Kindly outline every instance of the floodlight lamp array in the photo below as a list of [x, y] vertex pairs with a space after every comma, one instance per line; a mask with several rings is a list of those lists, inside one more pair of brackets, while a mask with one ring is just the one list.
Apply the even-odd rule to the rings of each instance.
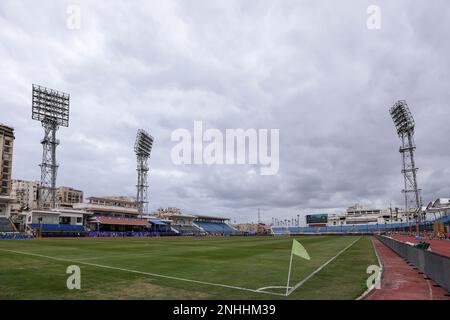
[[150, 156], [153, 145], [154, 138], [144, 130], [140, 129], [137, 134], [135, 145], [135, 151], [136, 155], [141, 156], [148, 157]]
[[403, 134], [414, 130], [415, 122], [407, 104], [405, 100], [400, 100], [395, 103], [393, 107], [390, 109], [390, 113], [398, 134], [401, 136]]
[[44, 122], [48, 121], [60, 126], [69, 127], [69, 111], [70, 95], [68, 94], [51, 89], [41, 86], [33, 84], [32, 89], [32, 119]]

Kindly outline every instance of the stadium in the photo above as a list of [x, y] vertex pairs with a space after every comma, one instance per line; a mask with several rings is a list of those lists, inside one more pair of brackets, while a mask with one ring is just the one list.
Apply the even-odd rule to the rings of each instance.
[[[78, 5], [44, 0], [24, 3], [6, 0], [0, 4], [0, 63], [1, 67], [0, 106], [0, 310], [29, 311], [35, 316], [90, 316], [85, 306], [91, 301], [102, 317], [121, 309], [135, 319], [135, 310], [155, 318], [159, 310], [172, 320], [185, 305], [187, 316], [199, 315], [189, 306], [201, 305], [251, 308], [253, 315], [262, 315], [264, 307], [286, 306], [295, 308], [287, 317], [333, 312], [332, 317], [354, 314], [362, 317], [373, 310], [387, 312], [372, 301], [450, 301], [450, 255], [449, 114], [448, 51], [439, 35], [449, 31], [448, 12], [435, 5], [400, 5], [385, 1], [382, 7], [351, 0], [338, 4], [311, 2], [306, 5], [291, 1], [150, 1], [102, 3], [80, 0]], [[329, 308], [304, 304], [329, 301]], [[371, 307], [359, 313], [355, 305]], [[422, 308], [431, 315], [438, 308]], [[402, 313], [419, 308], [397, 308]]]
[[[208, 299], [296, 300], [300, 299], [337, 300], [368, 299], [429, 299], [431, 294], [433, 299], [448, 299], [448, 280], [444, 272], [450, 257], [448, 241], [434, 236], [449, 226], [448, 206], [440, 206], [443, 217], [413, 226], [407, 223], [372, 224], [345, 226], [327, 226], [327, 215], [307, 216], [308, 227], [259, 226], [260, 232], [240, 231], [227, 222], [226, 218], [187, 215], [175, 208], [160, 209], [154, 216], [139, 216], [132, 202], [126, 200], [91, 198], [84, 206], [85, 213], [72, 217], [72, 221], [87, 221], [77, 224], [53, 223], [69, 217], [67, 211], [32, 211], [22, 220], [30, 222], [23, 227], [9, 218], [1, 218], [0, 246], [2, 299]], [[82, 277], [81, 290], [68, 290], [66, 284], [66, 269], [73, 265], [79, 266]], [[291, 247], [294, 239], [303, 245], [311, 259], [292, 258]], [[381, 286], [379, 290], [367, 285], [369, 265], [381, 267], [372, 285], [379, 279]], [[393, 268], [403, 274], [392, 279]], [[397, 290], [388, 289], [394, 284], [400, 285]], [[424, 242], [429, 245], [426, 249], [418, 245]]]
[[440, 198], [423, 207], [414, 159], [414, 120], [405, 100], [398, 101], [390, 110], [402, 147], [405, 208], [366, 209], [356, 203], [343, 212], [308, 214], [302, 222], [299, 215], [293, 219], [272, 218], [272, 224], [261, 223], [259, 209], [257, 224], [232, 224], [230, 218], [206, 214], [188, 214], [175, 207], [162, 208], [149, 212], [148, 189], [149, 162], [155, 138], [142, 129], [138, 129], [134, 146], [137, 173], [136, 196], [90, 196], [85, 202], [83, 192], [69, 187], [56, 187], [56, 147], [60, 144], [55, 135], [60, 126], [68, 127], [70, 95], [40, 86], [32, 85], [32, 118], [41, 122], [45, 132], [40, 182], [11, 179], [13, 150], [15, 137], [14, 129], [3, 124], [0, 128], [3, 180], [2, 184], [0, 226], [0, 299], [5, 300], [32, 299], [90, 299], [237, 300], [241, 299], [260, 300], [351, 300], [360, 299], [379, 300], [418, 299], [449, 300], [450, 280], [450, 199]]

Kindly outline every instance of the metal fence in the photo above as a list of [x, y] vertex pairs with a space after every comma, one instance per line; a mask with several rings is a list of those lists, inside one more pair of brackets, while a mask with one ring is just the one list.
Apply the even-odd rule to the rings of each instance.
[[407, 259], [411, 263], [415, 265], [418, 269], [443, 288], [450, 292], [450, 258], [433, 252], [423, 250], [399, 241], [383, 236], [376, 236], [379, 240], [394, 251], [403, 258]]

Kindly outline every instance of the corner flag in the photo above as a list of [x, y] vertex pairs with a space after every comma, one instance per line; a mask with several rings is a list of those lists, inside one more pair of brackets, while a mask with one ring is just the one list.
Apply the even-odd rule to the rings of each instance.
[[287, 284], [286, 289], [286, 294], [284, 295], [288, 296], [290, 287], [290, 279], [291, 275], [292, 261], [293, 255], [294, 255], [298, 256], [307, 260], [310, 260], [310, 257], [306, 250], [298, 241], [294, 239], [293, 242], [291, 253], [289, 268]]
[[294, 239], [293, 241], [292, 250], [292, 254], [298, 256], [307, 260], [310, 260], [310, 257], [306, 250], [298, 241]]

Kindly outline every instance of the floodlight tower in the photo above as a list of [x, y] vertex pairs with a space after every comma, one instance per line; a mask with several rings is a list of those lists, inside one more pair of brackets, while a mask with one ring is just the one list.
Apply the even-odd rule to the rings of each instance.
[[135, 153], [137, 157], [137, 170], [138, 174], [137, 191], [137, 197], [136, 199], [138, 211], [141, 215], [148, 212], [148, 172], [149, 170], [148, 163], [153, 145], [154, 138], [143, 129], [139, 129], [137, 133], [135, 144]]
[[410, 209], [415, 209], [416, 211], [415, 218], [418, 223], [422, 221], [421, 209], [422, 209], [421, 189], [418, 188], [417, 179], [417, 173], [418, 169], [415, 165], [414, 155], [416, 147], [414, 140], [415, 121], [405, 100], [401, 100], [396, 102], [390, 110], [390, 113], [402, 143], [402, 145], [399, 150], [402, 156], [402, 172], [404, 176], [404, 188], [403, 192], [405, 196], [405, 210], [409, 223], [410, 219]]
[[56, 133], [60, 126], [69, 127], [69, 109], [70, 95], [65, 93], [33, 84], [32, 89], [32, 119], [37, 120], [41, 122], [45, 132], [44, 137], [41, 142], [43, 146], [43, 154], [41, 166], [41, 179], [38, 191], [38, 204], [39, 208], [50, 208], [54, 209], [56, 206], [56, 178], [58, 166], [56, 160], [56, 148], [59, 144], [59, 140], [56, 139]]

